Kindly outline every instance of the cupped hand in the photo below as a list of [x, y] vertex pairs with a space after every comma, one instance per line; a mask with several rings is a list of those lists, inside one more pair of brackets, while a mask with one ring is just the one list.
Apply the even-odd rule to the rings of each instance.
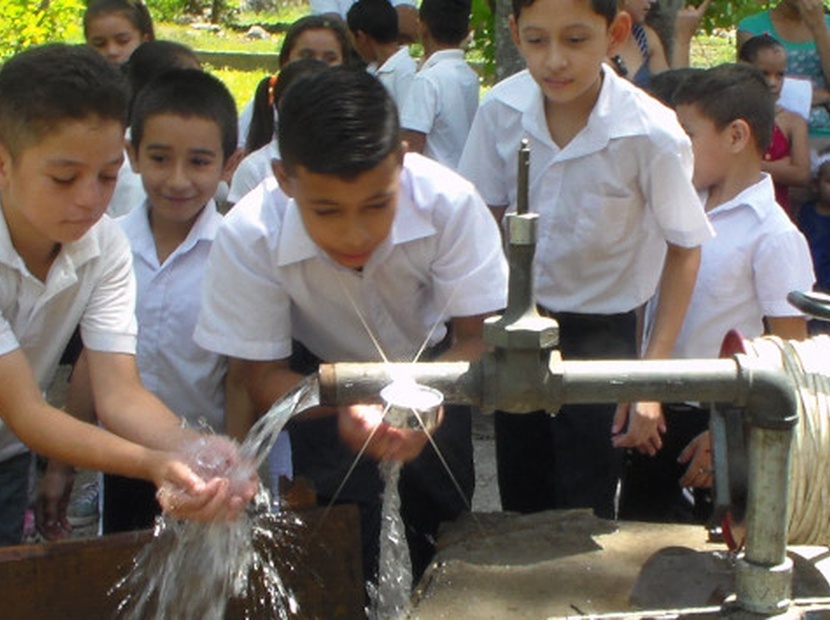
[[612, 427], [612, 446], [619, 448], [636, 448], [639, 452], [653, 456], [662, 448], [662, 435], [667, 431], [660, 403], [654, 402], [647, 403], [641, 402], [634, 403], [620, 403], [616, 410]]
[[712, 0], [705, 0], [698, 6], [688, 4], [678, 10], [675, 19], [675, 36], [682, 36], [691, 39], [698, 30], [703, 17], [707, 10]]
[[684, 449], [678, 458], [678, 463], [689, 463], [686, 471], [678, 483], [683, 487], [711, 487], [713, 478], [711, 447], [711, 436], [709, 431], [705, 431], [694, 438]]
[[338, 409], [338, 428], [341, 440], [355, 453], [362, 451], [376, 460], [411, 461], [419, 455], [429, 440], [427, 433], [422, 430], [396, 428], [383, 421], [383, 408], [378, 405], [355, 405]]

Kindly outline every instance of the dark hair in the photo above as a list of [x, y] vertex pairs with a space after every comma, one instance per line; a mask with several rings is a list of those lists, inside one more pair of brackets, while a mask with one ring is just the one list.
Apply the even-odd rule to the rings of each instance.
[[114, 13], [119, 13], [126, 17], [147, 40], [155, 39], [153, 22], [147, 6], [139, 0], [93, 0], [88, 6], [83, 17], [84, 36], [88, 39], [88, 30], [91, 22], [101, 16]]
[[703, 116], [713, 121], [718, 130], [722, 130], [735, 120], [742, 119], [750, 126], [759, 152], [763, 154], [767, 149], [771, 140], [775, 114], [775, 100], [761, 72], [752, 65], [740, 63], [727, 63], [691, 75], [680, 85], [675, 94], [675, 105], [695, 105]]
[[359, 0], [348, 9], [347, 18], [347, 24], [353, 34], [362, 31], [379, 43], [390, 43], [397, 42], [399, 36], [397, 11], [388, 0]]
[[283, 96], [280, 106], [280, 120], [278, 131], [280, 154], [286, 170], [291, 173], [298, 165], [314, 173], [334, 175], [348, 180], [379, 165], [384, 159], [401, 148], [401, 138], [397, 107], [385, 87], [374, 77], [362, 70], [342, 66], [327, 68], [320, 72], [305, 73], [292, 83]]
[[245, 144], [245, 150], [249, 153], [254, 151], [269, 143], [274, 137], [276, 129], [274, 111], [278, 106], [284, 92], [292, 82], [305, 73], [312, 72], [318, 72], [328, 67], [324, 62], [313, 58], [304, 58], [289, 63], [277, 74], [264, 78], [258, 85], [254, 96], [253, 113]]
[[436, 42], [445, 45], [459, 45], [468, 36], [471, 7], [471, 0], [422, 0], [419, 12], [419, 18]]
[[[592, 10], [597, 14], [604, 17], [609, 24], [615, 19], [618, 13], [618, 0], [590, 0]], [[533, 5], [536, 0], [512, 0], [513, 12], [515, 19], [518, 20], [523, 8]]]
[[170, 114], [187, 118], [192, 117], [202, 118], [216, 123], [220, 131], [224, 159], [229, 158], [237, 148], [238, 125], [235, 101], [225, 85], [215, 77], [200, 70], [192, 69], [173, 69], [160, 74], [142, 89], [134, 100], [131, 118], [131, 143], [137, 151], [143, 137], [144, 126], [149, 118], [162, 114]]
[[165, 40], [154, 40], [142, 43], [132, 54], [127, 62], [125, 69], [131, 89], [131, 99], [134, 100], [139, 91], [157, 76], [168, 70], [176, 68], [197, 68], [201, 66], [199, 59], [191, 48], [177, 42]]
[[332, 31], [340, 44], [344, 63], [349, 61], [356, 53], [353, 49], [344, 25], [341, 20], [323, 15], [310, 15], [299, 19], [292, 24], [287, 31], [280, 50], [278, 60], [281, 69], [289, 62], [289, 57], [300, 35], [308, 30], [326, 29]]
[[738, 53], [738, 60], [749, 63], [754, 63], [758, 55], [761, 51], [772, 49], [785, 49], [783, 45], [775, 38], [767, 33], [763, 33], [752, 37], [746, 40], [740, 47]]
[[667, 106], [671, 108], [676, 108], [675, 96], [681, 85], [692, 75], [705, 71], [700, 68], [683, 67], [663, 71], [652, 76], [650, 83], [647, 88], [647, 92]]
[[121, 73], [100, 55], [86, 45], [49, 44], [24, 51], [7, 60], [0, 70], [0, 141], [15, 158], [26, 147], [59, 128], [61, 124], [69, 120], [82, 120], [92, 117], [126, 123], [128, 92], [126, 81]]

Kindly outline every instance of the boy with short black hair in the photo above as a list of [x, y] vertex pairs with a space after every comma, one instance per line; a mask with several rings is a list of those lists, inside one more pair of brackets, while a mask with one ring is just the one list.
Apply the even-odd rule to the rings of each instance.
[[359, 0], [348, 10], [347, 23], [354, 39], [355, 47], [363, 58], [373, 69], [373, 73], [386, 87], [400, 108], [406, 97], [417, 69], [415, 61], [410, 55], [408, 47], [399, 45], [397, 13], [388, 0]]
[[[227, 390], [244, 390], [262, 412], [322, 361], [413, 361], [424, 346], [434, 358], [446, 343], [443, 359], [476, 359], [484, 349], [483, 317], [502, 308], [506, 300], [506, 267], [497, 226], [473, 187], [455, 173], [419, 155], [404, 155], [395, 103], [378, 80], [364, 72], [340, 67], [302, 76], [287, 89], [280, 106], [279, 142], [282, 159], [274, 164], [276, 177], [289, 200], [279, 190], [260, 185], [234, 207], [219, 230], [209, 261], [204, 303], [195, 334], [197, 343], [230, 357]], [[365, 406], [340, 409], [339, 415], [295, 422], [290, 430], [295, 474], [313, 479], [320, 501], [356, 502], [361, 507], [365, 578], [376, 579], [382, 484], [373, 459], [412, 461], [403, 467], [400, 483], [401, 503], [416, 580], [432, 557], [439, 522], [451, 520], [468, 508], [474, 482], [470, 408], [454, 407], [433, 437], [446, 465], [429, 445], [423, 433], [397, 429], [380, 422], [381, 409]], [[350, 474], [349, 468], [365, 442], [367, 451]], [[255, 420], [236, 420], [238, 430], [243, 433]]]
[[[745, 64], [727, 64], [690, 75], [680, 86], [674, 96], [679, 121], [691, 138], [695, 157], [694, 185], [703, 196], [705, 208], [717, 236], [703, 244], [700, 271], [684, 323], [672, 352], [675, 358], [717, 358], [726, 333], [735, 329], [747, 340], [769, 333], [785, 339], [801, 340], [807, 338], [807, 319], [786, 300], [789, 292], [810, 290], [815, 280], [807, 241], [776, 202], [771, 176], [762, 170], [764, 155], [772, 138], [776, 102], [760, 70]], [[631, 473], [647, 479], [651, 488], [639, 487], [650, 499], [650, 505], [640, 501], [641, 508], [629, 514], [631, 518], [652, 520], [666, 516], [658, 511], [677, 506], [681, 486], [711, 486], [712, 476], [707, 433], [695, 440], [676, 463], [675, 456], [694, 435], [690, 431], [685, 438], [676, 437], [663, 463], [639, 463]], [[702, 411], [698, 417], [698, 432], [705, 429], [709, 411]], [[688, 420], [694, 416], [685, 405], [681, 415]]]
[[[223, 383], [227, 360], [194, 344], [192, 336], [200, 306], [202, 281], [211, 244], [222, 219], [214, 199], [219, 183], [229, 178], [242, 152], [237, 147], [237, 118], [235, 102], [227, 88], [214, 77], [197, 69], [172, 69], [159, 75], [142, 88], [134, 100], [130, 119], [131, 133], [129, 152], [134, 170], [139, 174], [147, 198], [118, 221], [130, 241], [137, 284], [136, 314], [138, 323], [137, 363], [142, 383], [166, 405], [198, 430], [206, 424], [215, 432], [224, 432], [225, 424]], [[151, 488], [142, 481], [113, 475], [104, 476], [103, 531], [109, 533], [150, 528], [158, 511]]]
[[[28, 50], [5, 62], [0, 72], [0, 236], [0, 386], [0, 466], [4, 471], [0, 502], [3, 545], [19, 542], [27, 500], [29, 449], [73, 465], [151, 480], [163, 488], [171, 484], [187, 493], [161, 493], [162, 507], [182, 517], [207, 518], [234, 514], [253, 494], [255, 488], [242, 489], [239, 497], [230, 497], [227, 478], [204, 482], [174, 454], [194, 435], [179, 428], [179, 419], [141, 386], [135, 366], [134, 284], [128, 243], [116, 225], [103, 215], [122, 161], [127, 92], [118, 71], [88, 47], [51, 45]], [[67, 342], [78, 323], [89, 358], [93, 394], [101, 422], [112, 432], [78, 421], [47, 404], [43, 399]], [[155, 448], [145, 448], [121, 437]]]
[[424, 0], [420, 6], [421, 34], [424, 51], [424, 62], [412, 82], [408, 95], [401, 108], [401, 126], [410, 151], [421, 153], [451, 168], [456, 168], [478, 105], [479, 82], [478, 75], [465, 61], [462, 45], [469, 33], [470, 0]]
[[[649, 359], [669, 357], [694, 285], [701, 243], [712, 235], [692, 183], [692, 149], [673, 113], [604, 65], [631, 30], [628, 14], [618, 11], [617, 0], [514, 0], [509, 29], [529, 68], [495, 86], [479, 109], [458, 170], [475, 184], [498, 217], [517, 200], [517, 151], [522, 138], [529, 138], [531, 153], [529, 196], [531, 210], [539, 213], [539, 239], [534, 266], [537, 303], [560, 322], [560, 345], [564, 359], [637, 358], [637, 311], [659, 288], [660, 300], [655, 328], [642, 356]], [[624, 447], [653, 453], [660, 449], [663, 424], [659, 402], [614, 405], [566, 406], [553, 419], [543, 413], [516, 416], [496, 414], [496, 440], [500, 490], [504, 509], [528, 512], [553, 508], [592, 507], [599, 516], [614, 518]]]

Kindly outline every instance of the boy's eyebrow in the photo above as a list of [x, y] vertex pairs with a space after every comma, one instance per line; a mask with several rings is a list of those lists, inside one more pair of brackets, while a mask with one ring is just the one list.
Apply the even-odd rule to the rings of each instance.
[[[85, 166], [87, 163], [67, 158], [59, 158], [48, 159], [45, 161], [46, 165], [56, 167], [70, 167]], [[120, 156], [115, 158], [104, 164], [105, 166], [116, 165], [120, 166], [124, 160], [123, 152]]]
[[[196, 147], [194, 148], [188, 148], [187, 151], [190, 154], [200, 154], [213, 156], [217, 156], [217, 151], [207, 147]], [[146, 147], [147, 149], [160, 150], [171, 150], [174, 148], [171, 144], [157, 143], [149, 143]]]
[[[376, 200], [389, 198], [395, 195], [396, 192], [391, 190], [387, 191], [384, 190], [365, 198], [364, 203], [368, 203]], [[312, 198], [309, 201], [315, 204], [324, 205], [339, 206], [341, 203], [336, 200], [324, 197]]]

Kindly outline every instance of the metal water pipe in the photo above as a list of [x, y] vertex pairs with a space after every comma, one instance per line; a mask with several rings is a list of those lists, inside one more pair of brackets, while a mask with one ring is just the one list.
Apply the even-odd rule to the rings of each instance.
[[445, 403], [474, 405], [487, 414], [497, 410], [520, 414], [540, 410], [555, 414], [563, 404], [610, 403], [641, 401], [681, 402], [694, 401], [718, 403], [743, 408], [750, 427], [746, 548], [738, 562], [734, 605], [742, 612], [767, 616], [777, 615], [788, 609], [791, 597], [792, 563], [786, 556], [786, 519], [793, 427], [798, 417], [793, 384], [781, 369], [765, 365], [760, 360], [739, 354], [730, 359], [676, 360], [563, 361], [558, 350], [558, 323], [537, 312], [532, 283], [538, 216], [527, 212], [527, 147], [524, 143], [519, 160], [519, 212], [507, 216], [509, 274], [508, 305], [503, 315], [485, 321], [484, 338], [493, 348], [476, 362], [443, 362], [408, 364], [382, 363], [342, 363], [321, 365], [319, 372], [321, 404], [338, 405], [380, 402], [380, 391], [395, 378], [406, 376], [443, 393]]

